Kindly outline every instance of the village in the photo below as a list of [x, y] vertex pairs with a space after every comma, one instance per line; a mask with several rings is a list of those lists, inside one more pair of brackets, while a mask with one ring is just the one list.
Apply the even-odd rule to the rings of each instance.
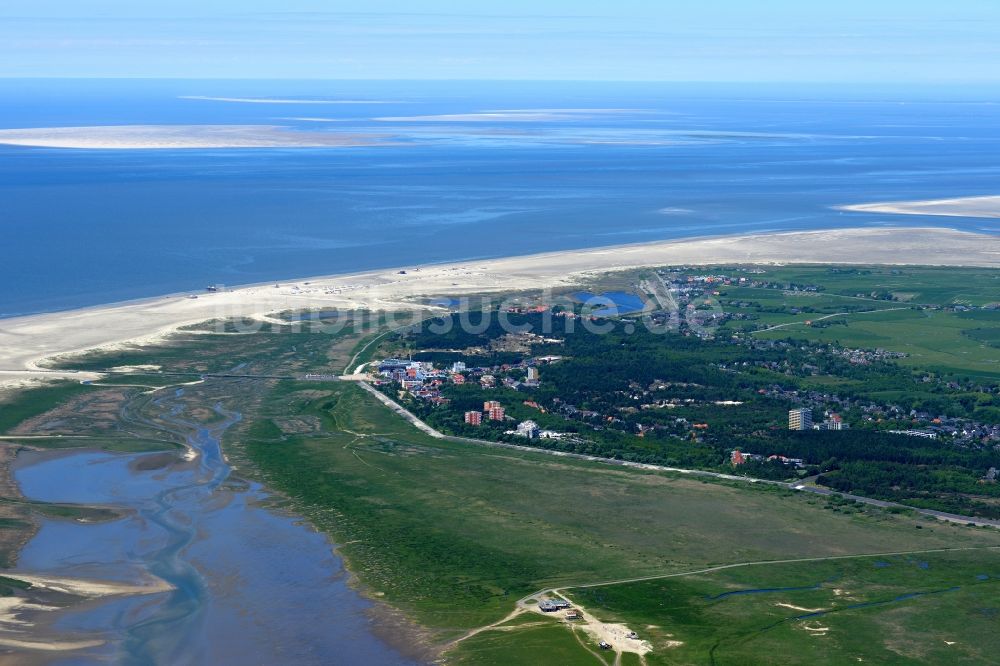
[[[469, 367], [463, 362], [453, 362], [448, 369], [436, 369], [432, 362], [393, 358], [384, 359], [377, 364], [379, 378], [372, 382], [377, 386], [396, 384], [411, 397], [438, 406], [446, 405], [451, 401], [442, 395], [442, 388], [447, 385], [462, 386], [470, 382], [477, 382], [482, 389], [504, 387], [515, 391], [540, 386], [538, 365], [557, 362], [562, 358], [558, 356], [546, 356], [535, 359], [528, 359], [516, 364], [507, 363], [493, 367]], [[500, 400], [488, 400], [483, 402], [482, 410], [468, 410], [463, 413], [463, 423], [472, 426], [481, 426], [485, 422], [507, 424], [513, 421]], [[567, 433], [541, 429], [535, 421], [527, 419], [517, 423], [515, 428], [503, 431], [508, 435], [514, 435], [528, 439], [563, 439], [571, 436]], [[542, 406], [532, 400], [524, 400], [521, 404], [541, 412], [546, 411]]]

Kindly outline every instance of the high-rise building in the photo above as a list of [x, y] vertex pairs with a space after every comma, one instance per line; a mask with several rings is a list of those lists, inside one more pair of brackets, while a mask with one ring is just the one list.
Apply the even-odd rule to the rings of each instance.
[[495, 421], [503, 421], [505, 418], [505, 411], [503, 407], [494, 407], [492, 408], [486, 411], [486, 412], [490, 420]]
[[808, 408], [797, 408], [789, 411], [789, 430], [810, 430], [812, 427], [812, 411]]
[[477, 411], [467, 411], [464, 416], [465, 424], [476, 425], [476, 426], [481, 425], [482, 421], [482, 413]]
[[493, 409], [502, 407], [501, 402], [494, 400], [489, 401], [485, 401], [483, 404], [483, 411], [487, 412]]
[[531, 439], [538, 438], [540, 430], [538, 425], [533, 420], [528, 420], [519, 424], [516, 429], [518, 435]]
[[539, 373], [537, 367], [529, 367], [527, 370], [527, 381], [538, 381], [539, 377]]

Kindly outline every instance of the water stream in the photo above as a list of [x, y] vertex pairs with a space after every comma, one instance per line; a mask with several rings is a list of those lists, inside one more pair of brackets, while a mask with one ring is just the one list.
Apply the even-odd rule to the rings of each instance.
[[290, 516], [260, 505], [267, 496], [259, 485], [230, 480], [230, 468], [221, 453], [220, 436], [241, 417], [215, 406], [221, 420], [207, 428], [185, 420], [179, 392], [153, 404], [199, 454], [196, 463], [145, 469], [153, 454], [126, 455], [84, 451], [67, 455], [31, 454], [16, 466], [15, 476], [27, 498], [45, 501], [113, 505], [130, 510], [126, 518], [98, 525], [49, 519], [23, 551], [17, 569], [52, 575], [135, 581], [151, 573], [174, 586], [173, 592], [82, 605], [61, 613], [53, 627], [74, 635], [93, 634], [106, 642], [90, 652], [52, 659], [57, 664], [117, 663], [132, 664], [399, 664], [414, 663], [377, 637], [367, 611], [373, 606], [347, 584], [345, 572], [327, 539]]

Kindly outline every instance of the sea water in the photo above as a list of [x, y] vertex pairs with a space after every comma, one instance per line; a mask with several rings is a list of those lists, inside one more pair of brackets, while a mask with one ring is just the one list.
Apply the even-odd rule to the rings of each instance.
[[[0, 84], [0, 128], [151, 124], [275, 125], [314, 132], [377, 134], [384, 145], [325, 148], [174, 150], [93, 150], [0, 146], [0, 316], [34, 313], [200, 289], [209, 284], [239, 284], [379, 268], [708, 235], [881, 225], [945, 226], [996, 234], [998, 220], [850, 213], [835, 210], [839, 204], [997, 194], [1000, 105], [972, 94], [930, 97], [923, 93], [628, 84], [533, 84], [356, 82], [3, 80]], [[204, 97], [272, 101], [228, 101]]]

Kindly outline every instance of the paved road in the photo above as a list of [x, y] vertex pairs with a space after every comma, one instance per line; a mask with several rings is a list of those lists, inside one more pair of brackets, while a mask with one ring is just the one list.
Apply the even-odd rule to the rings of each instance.
[[701, 470], [696, 470], [619, 460], [581, 454], [447, 435], [437, 430], [365, 381], [356, 381], [359, 385], [396, 413], [427, 434], [438, 439], [490, 447], [530, 452], [649, 471], [668, 472], [685, 475], [751, 483], [767, 484], [801, 492], [825, 496], [834, 496], [884, 508], [901, 508], [934, 518], [951, 522], [1000, 528], [1000, 521], [917, 508], [897, 503], [860, 496], [797, 482], [790, 483]]
[[[748, 483], [761, 483], [824, 496], [835, 496], [865, 504], [887, 508], [894, 507], [910, 510], [920, 514], [951, 522], [1000, 528], [1000, 521], [911, 507], [897, 503], [849, 494], [799, 482], [789, 483], [701, 470], [696, 470], [633, 462], [484, 440], [446, 435], [431, 426], [358, 376], [344, 376], [324, 375], [320, 378], [325, 381], [354, 381], [386, 406], [423, 432], [435, 438], [463, 443], [535, 453], [650, 471], [667, 472]], [[145, 374], [169, 376], [230, 379], [303, 380], [302, 376], [222, 373], [207, 373], [158, 371]], [[128, 375], [138, 373], [112, 370], [95, 370], [101, 374]], [[54, 374], [68, 372], [37, 370], [43, 374]]]

